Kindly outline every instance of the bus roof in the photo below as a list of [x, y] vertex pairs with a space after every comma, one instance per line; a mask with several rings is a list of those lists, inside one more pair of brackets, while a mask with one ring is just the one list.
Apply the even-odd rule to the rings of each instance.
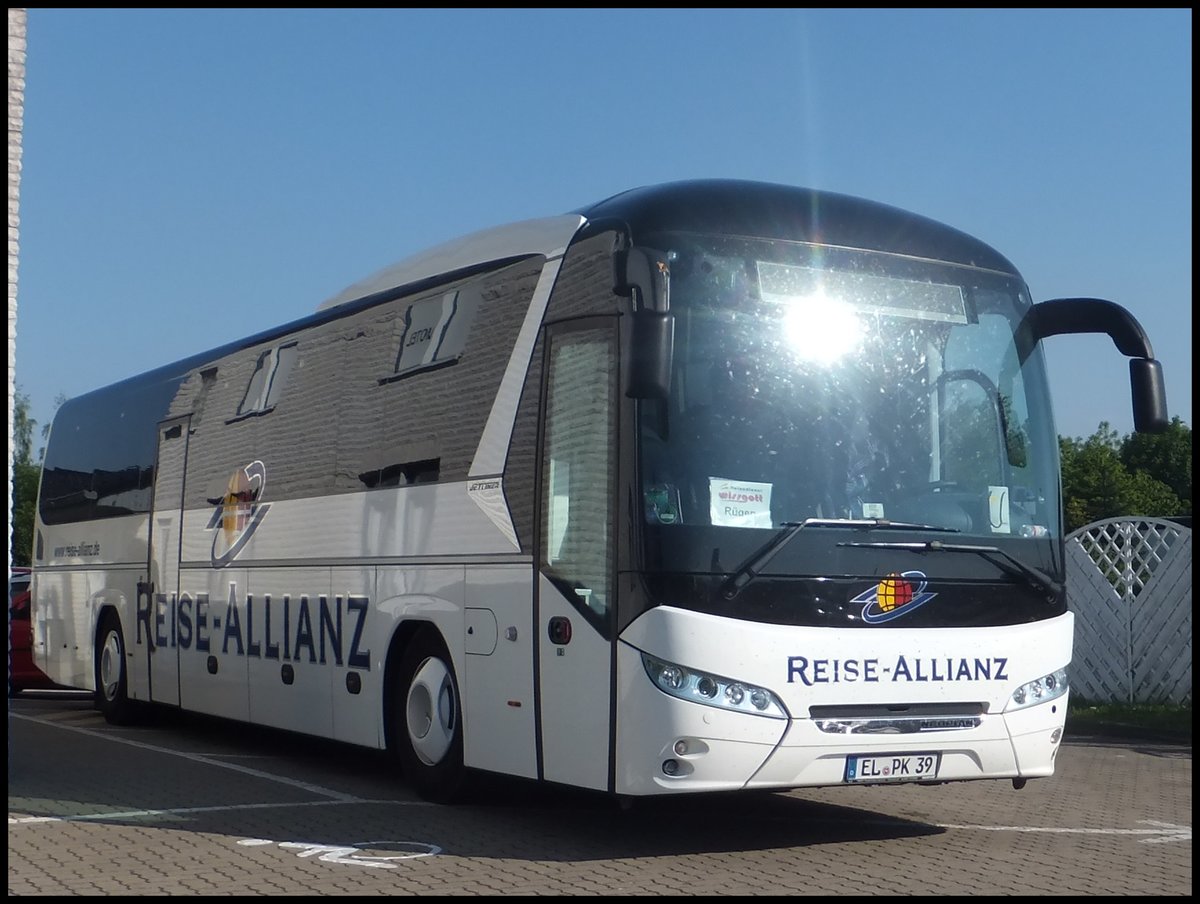
[[715, 232], [815, 243], [902, 254], [1016, 274], [1012, 264], [988, 245], [960, 231], [930, 219], [891, 206], [843, 194], [765, 182], [729, 179], [705, 179], [667, 183], [631, 189], [564, 215], [518, 222], [483, 230], [437, 245], [387, 267], [320, 304], [319, 312], [445, 273], [465, 270], [491, 262], [537, 254], [549, 257], [564, 253], [575, 233], [588, 221], [612, 219], [623, 221], [632, 229], [635, 242], [639, 235], [664, 231]]
[[153, 369], [69, 400], [64, 408], [117, 386], [170, 390], [195, 368], [237, 350], [383, 300], [395, 292], [453, 273], [462, 273], [502, 261], [537, 255], [551, 257], [564, 252], [578, 231], [590, 222], [619, 221], [630, 227], [635, 243], [639, 236], [664, 231], [713, 232], [815, 243], [909, 255], [1018, 275], [1012, 264], [988, 245], [950, 226], [891, 206], [843, 194], [765, 182], [730, 179], [703, 179], [671, 182], [631, 189], [563, 215], [516, 222], [474, 232], [410, 256], [351, 286], [299, 319]]
[[674, 231], [709, 232], [778, 239], [892, 253], [986, 269], [1019, 276], [1014, 266], [993, 248], [967, 234], [939, 222], [889, 205], [839, 193], [757, 181], [725, 179], [707, 179], [666, 183], [628, 190], [577, 211], [590, 220], [612, 217], [626, 222], [632, 230], [635, 244], [643, 234]]

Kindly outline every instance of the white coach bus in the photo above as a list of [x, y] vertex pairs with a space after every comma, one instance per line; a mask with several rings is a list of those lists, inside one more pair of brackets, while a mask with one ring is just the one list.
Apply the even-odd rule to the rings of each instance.
[[323, 303], [313, 315], [67, 401], [56, 414], [44, 461], [35, 534], [34, 623], [36, 663], [56, 682], [95, 691], [98, 708], [119, 723], [151, 703], [393, 751], [409, 783], [430, 800], [453, 801], [475, 769], [629, 796], [909, 781], [930, 783], [1051, 776], [1064, 729], [1074, 621], [1064, 599], [1064, 541], [1058, 446], [1040, 340], [1057, 333], [1106, 332], [1129, 361], [1136, 430], [1167, 426], [1162, 371], [1138, 322], [1116, 303], [1078, 298], [1033, 303], [1018, 270], [988, 245], [929, 219], [854, 197], [771, 184], [715, 180], [640, 187], [571, 213], [483, 231], [412, 257]]

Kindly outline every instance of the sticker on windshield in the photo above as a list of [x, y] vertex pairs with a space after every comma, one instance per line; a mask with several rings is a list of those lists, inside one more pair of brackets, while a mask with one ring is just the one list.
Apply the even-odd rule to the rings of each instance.
[[1009, 488], [1005, 486], [989, 486], [989, 506], [990, 528], [993, 533], [1011, 533], [1009, 501]]
[[710, 477], [710, 520], [713, 525], [755, 528], [771, 528], [773, 524], [770, 512], [772, 483], [741, 481], [715, 477]]

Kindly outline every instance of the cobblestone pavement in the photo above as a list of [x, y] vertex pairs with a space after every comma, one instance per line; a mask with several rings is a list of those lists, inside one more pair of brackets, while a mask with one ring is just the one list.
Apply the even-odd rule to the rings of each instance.
[[485, 781], [471, 803], [450, 807], [426, 804], [409, 791], [382, 755], [296, 736], [175, 714], [146, 726], [114, 729], [79, 696], [25, 696], [9, 702], [9, 895], [303, 894], [492, 895], [862, 895], [1192, 895], [1191, 745], [1181, 743], [1070, 736], [1060, 755], [1057, 775], [1014, 791], [1009, 783], [985, 782], [929, 787], [843, 788], [641, 801], [626, 810], [605, 797], [508, 781]]

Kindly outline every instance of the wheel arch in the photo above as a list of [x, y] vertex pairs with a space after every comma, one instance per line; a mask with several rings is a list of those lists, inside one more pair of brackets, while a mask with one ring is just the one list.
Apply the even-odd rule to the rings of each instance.
[[452, 666], [458, 672], [457, 666], [453, 661], [453, 655], [444, 635], [443, 628], [430, 618], [413, 617], [400, 620], [396, 626], [389, 643], [385, 660], [381, 715], [383, 722], [382, 727], [386, 750], [393, 750], [395, 742], [396, 718], [395, 696], [397, 692], [395, 676], [401, 662], [404, 652], [419, 634], [427, 631], [434, 635], [445, 651]]
[[114, 619], [122, 635], [123, 644], [128, 647], [127, 638], [125, 634], [125, 625], [122, 619], [119, 605], [113, 601], [98, 598], [94, 601], [93, 610], [93, 618], [91, 634], [91, 651], [93, 659], [93, 676], [95, 667], [94, 659], [103, 629], [108, 619]]
[[136, 616], [125, 594], [116, 588], [109, 587], [91, 594], [89, 609], [91, 614], [90, 635], [90, 657], [87, 672], [90, 683], [90, 690], [96, 691], [95, 679], [97, 663], [95, 658], [102, 628], [109, 617], [115, 620], [122, 637], [122, 643], [127, 655], [131, 649], [129, 629], [135, 626]]

